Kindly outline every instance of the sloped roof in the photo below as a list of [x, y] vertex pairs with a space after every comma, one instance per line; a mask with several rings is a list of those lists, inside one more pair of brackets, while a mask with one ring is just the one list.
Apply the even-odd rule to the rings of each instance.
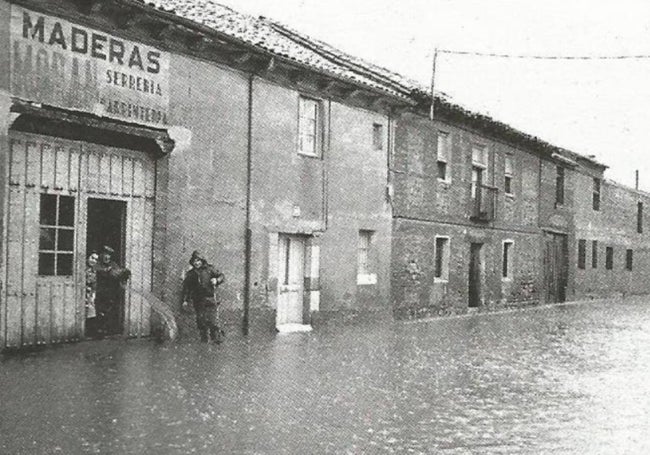
[[[314, 69], [351, 82], [382, 91], [388, 94], [420, 104], [429, 104], [431, 100], [430, 89], [417, 82], [392, 71], [343, 52], [323, 42], [307, 36], [287, 26], [263, 17], [255, 17], [238, 12], [213, 0], [135, 0], [181, 18], [201, 25], [234, 39], [259, 48], [279, 57], [291, 60]], [[580, 159], [602, 168], [608, 167], [594, 159], [551, 144], [537, 137], [516, 129], [504, 122], [461, 105], [442, 92], [436, 92], [436, 103], [478, 126], [482, 127], [517, 143], [550, 153], [555, 152], [572, 159]]]
[[142, 0], [145, 4], [173, 14], [267, 51], [273, 54], [365, 86], [380, 90], [405, 99], [409, 97], [412, 87], [407, 80], [397, 74], [370, 64], [343, 53], [324, 43], [314, 40], [269, 19], [247, 15], [233, 10], [212, 0]]

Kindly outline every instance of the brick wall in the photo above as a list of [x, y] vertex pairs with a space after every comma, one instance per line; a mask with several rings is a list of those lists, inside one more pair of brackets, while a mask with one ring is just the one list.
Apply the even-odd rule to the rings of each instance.
[[[650, 231], [647, 224], [649, 219], [647, 212], [650, 202], [650, 195], [609, 181], [601, 181], [600, 210], [594, 210], [592, 205], [593, 183], [594, 174], [579, 174], [577, 178], [576, 191], [576, 241], [573, 248], [577, 259], [578, 242], [581, 239], [586, 241], [586, 262], [584, 270], [579, 268], [576, 260], [571, 263], [571, 268], [575, 270], [576, 280], [576, 299], [585, 298], [604, 297], [629, 294], [643, 294], [650, 293], [650, 283], [648, 279], [650, 272]], [[643, 203], [643, 233], [637, 233], [637, 202]], [[607, 246], [613, 249], [613, 266], [611, 270], [606, 269], [605, 253]], [[626, 253], [628, 249], [632, 250], [633, 262], [631, 271], [626, 269]], [[592, 264], [593, 241], [597, 242], [597, 263], [595, 268]]]
[[[395, 315], [400, 318], [465, 313], [468, 307], [470, 246], [473, 242], [482, 244], [481, 262], [482, 308], [490, 308], [537, 303], [541, 294], [541, 232], [539, 228], [539, 172], [541, 159], [537, 156], [458, 125], [443, 121], [432, 122], [425, 118], [407, 114], [397, 122], [392, 172], [395, 189], [392, 267], [392, 297]], [[484, 183], [496, 188], [496, 215], [492, 220], [478, 221], [471, 218], [472, 147], [476, 144], [488, 149], [488, 166]], [[450, 257], [448, 280], [434, 279], [435, 236], [449, 237]], [[451, 156], [447, 166], [449, 177], [444, 181], [437, 178], [437, 131], [448, 133], [451, 143]], [[513, 241], [511, 275], [505, 280], [502, 276], [503, 241]], [[512, 159], [512, 188], [510, 194], [504, 194], [506, 155]]]

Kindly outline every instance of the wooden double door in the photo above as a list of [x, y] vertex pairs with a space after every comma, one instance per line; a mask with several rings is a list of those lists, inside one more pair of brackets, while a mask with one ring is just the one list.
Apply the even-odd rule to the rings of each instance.
[[2, 277], [6, 285], [2, 290], [0, 313], [2, 342], [6, 348], [72, 341], [85, 338], [86, 328], [86, 262], [89, 255], [107, 245], [115, 250], [114, 259], [131, 270], [132, 276], [126, 287], [117, 318], [108, 333], [136, 336], [148, 335], [150, 331], [150, 310], [143, 294], [151, 289], [152, 242], [155, 183], [155, 160], [144, 152], [21, 132], [11, 132], [10, 139], [5, 225], [6, 241], [3, 253]]

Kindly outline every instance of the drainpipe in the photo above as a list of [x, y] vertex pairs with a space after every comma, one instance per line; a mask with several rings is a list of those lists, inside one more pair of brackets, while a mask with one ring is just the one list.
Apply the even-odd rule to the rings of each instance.
[[324, 126], [326, 135], [322, 154], [322, 226], [322, 231], [326, 233], [328, 226], [329, 200], [329, 166], [331, 143], [331, 99], [327, 99], [327, 118]]
[[253, 111], [253, 84], [255, 75], [250, 74], [248, 84], [248, 109], [247, 142], [247, 159], [246, 182], [245, 224], [245, 233], [244, 270], [245, 274], [244, 279], [243, 322], [243, 333], [246, 337], [249, 333], [250, 292], [251, 270], [251, 245], [252, 241], [251, 218], [252, 177], [252, 133]]

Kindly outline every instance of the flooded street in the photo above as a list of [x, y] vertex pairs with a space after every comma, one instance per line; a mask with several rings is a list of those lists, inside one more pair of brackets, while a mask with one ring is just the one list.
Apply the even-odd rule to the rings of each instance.
[[650, 454], [650, 302], [636, 300], [537, 308], [525, 311], [408, 323], [324, 328], [312, 333], [285, 335], [262, 341], [227, 339], [223, 346], [187, 342], [167, 346], [146, 342], [109, 341], [66, 346], [29, 354], [5, 356], [0, 364], [0, 454], [74, 453], [225, 453], [242, 454], [365, 453], [511, 453]]

